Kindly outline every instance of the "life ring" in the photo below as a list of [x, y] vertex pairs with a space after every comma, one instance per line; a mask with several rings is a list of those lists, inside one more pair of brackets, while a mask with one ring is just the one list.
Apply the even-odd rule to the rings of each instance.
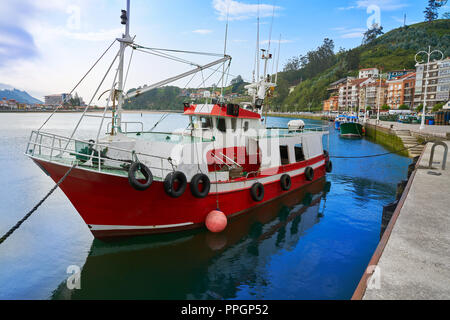
[[[211, 184], [210, 181], [209, 177], [205, 174], [200, 173], [195, 175], [192, 177], [190, 184], [191, 193], [197, 198], [202, 198], [206, 197], [209, 193]], [[203, 185], [203, 189], [201, 191], [200, 189], [200, 185]]]
[[250, 190], [250, 192], [251, 196], [254, 201], [259, 202], [263, 200], [264, 196], [264, 185], [258, 182], [254, 184], [253, 185]]
[[169, 173], [166, 177], [164, 181], [164, 188], [166, 193], [170, 196], [174, 198], [177, 198], [181, 196], [184, 192], [187, 186], [187, 179], [185, 175], [185, 174], [179, 171], [176, 171]]
[[292, 182], [291, 181], [291, 177], [287, 174], [283, 174], [280, 179], [280, 181], [281, 187], [283, 191], [288, 191], [291, 187]]
[[[149, 188], [153, 181], [153, 177], [152, 173], [148, 167], [143, 164], [139, 162], [133, 162], [130, 167], [128, 173], [128, 180], [131, 186], [135, 189], [139, 191], [143, 191]], [[140, 181], [136, 178], [136, 172], [139, 172], [138, 171], [143, 175], [145, 179], [144, 183]]]
[[332, 171], [332, 163], [329, 159], [326, 163], [325, 168], [327, 173], [331, 173]]
[[312, 181], [314, 177], [314, 171], [312, 167], [307, 167], [305, 170], [305, 176], [308, 181]]

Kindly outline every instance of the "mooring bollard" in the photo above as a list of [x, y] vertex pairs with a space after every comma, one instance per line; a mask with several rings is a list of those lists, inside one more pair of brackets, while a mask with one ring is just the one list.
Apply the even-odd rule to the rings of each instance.
[[444, 152], [442, 166], [442, 170], [445, 170], [447, 158], [448, 150], [448, 145], [441, 141], [435, 141], [433, 145], [431, 151], [429, 163], [429, 169], [432, 169], [432, 167], [434, 155], [435, 148], [440, 145], [444, 147]]

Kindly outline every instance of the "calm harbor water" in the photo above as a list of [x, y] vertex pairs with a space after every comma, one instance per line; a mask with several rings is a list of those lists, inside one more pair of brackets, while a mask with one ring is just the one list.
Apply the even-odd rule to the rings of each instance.
[[[327, 178], [231, 221], [225, 232], [219, 235], [211, 234], [202, 229], [175, 234], [139, 237], [106, 242], [94, 240], [87, 227], [62, 192], [58, 190], [6, 241], [0, 247], [0, 299], [245, 299], [349, 299], [353, 292], [379, 240], [382, 207], [395, 199], [396, 184], [406, 176], [409, 159], [395, 155], [362, 159], [333, 159], [333, 172]], [[24, 114], [2, 113], [0, 117], [0, 234], [3, 234], [39, 201], [53, 185], [53, 181], [42, 172], [24, 153], [30, 132], [41, 125], [49, 114]], [[382, 153], [385, 149], [367, 140], [343, 140], [330, 126], [330, 155], [352, 156]], [[51, 132], [70, 133], [80, 114], [60, 114], [45, 127]], [[69, 290], [66, 285], [67, 269], [71, 264], [82, 268], [80, 290]], [[157, 127], [158, 132], [187, 126], [187, 120], [181, 115], [173, 114]], [[160, 118], [160, 114], [136, 114], [125, 114], [126, 121], [141, 121], [150, 129]], [[84, 123], [85, 138], [95, 137], [98, 119], [92, 118]], [[289, 118], [268, 118], [268, 124], [279, 127], [288, 125]], [[310, 123], [321, 123], [317, 121], [305, 120]]]

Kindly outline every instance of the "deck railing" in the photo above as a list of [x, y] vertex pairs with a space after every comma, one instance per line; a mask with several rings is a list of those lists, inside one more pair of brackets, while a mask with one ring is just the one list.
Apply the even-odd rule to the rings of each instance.
[[130, 164], [134, 161], [141, 161], [146, 164], [153, 173], [154, 177], [164, 179], [166, 173], [175, 170], [176, 166], [171, 159], [116, 147], [103, 143], [97, 143], [93, 140], [87, 141], [68, 137], [56, 134], [39, 131], [32, 131], [27, 145], [26, 154], [33, 157], [47, 161], [67, 165], [72, 165], [76, 163], [81, 168], [103, 172], [108, 172], [121, 175], [127, 175]]

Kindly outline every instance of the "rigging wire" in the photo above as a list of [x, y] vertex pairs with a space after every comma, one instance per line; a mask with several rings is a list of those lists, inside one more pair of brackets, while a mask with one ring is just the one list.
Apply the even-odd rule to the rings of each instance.
[[193, 51], [177, 50], [171, 49], [155, 48], [147, 47], [136, 44], [133, 45], [137, 47], [138, 48], [151, 50], [158, 51], [164, 51], [180, 53], [193, 54], [203, 55], [210, 56], [215, 56], [219, 57], [223, 56], [222, 54], [210, 53]]
[[177, 57], [164, 54], [140, 49], [135, 49], [138, 51], [152, 55], [168, 59], [178, 62], [188, 64], [194, 66], [199, 67], [199, 65], [190, 61], [180, 58]]
[[[105, 55], [107, 53], [117, 40], [115, 39], [110, 45], [97, 60], [85, 74], [81, 79], [70, 92], [69, 94], [72, 94], [81, 83], [93, 69], [98, 63]], [[47, 122], [51, 119], [56, 112], [56, 111], [62, 107], [62, 104], [55, 108], [55, 109], [41, 126], [38, 130], [39, 131], [44, 127]]]
[[59, 186], [68, 176], [71, 172], [76, 166], [76, 164], [73, 164], [65, 174], [55, 185], [34, 207], [20, 220], [6, 233], [0, 238], [0, 244], [1, 244], [16, 230], [35, 212], [42, 204]]
[[127, 70], [124, 82], [123, 84], [123, 88], [125, 88], [125, 87], [127, 80], [130, 68], [130, 67], [132, 60], [134, 52], [134, 48], [133, 47], [131, 54], [127, 69]]
[[113, 60], [106, 72], [99, 85], [95, 91], [89, 103], [88, 103], [74, 129], [64, 149], [64, 151], [66, 150], [77, 129], [85, 115], [87, 111], [97, 94], [102, 85], [119, 55], [121, 51], [121, 49], [120, 48]]

